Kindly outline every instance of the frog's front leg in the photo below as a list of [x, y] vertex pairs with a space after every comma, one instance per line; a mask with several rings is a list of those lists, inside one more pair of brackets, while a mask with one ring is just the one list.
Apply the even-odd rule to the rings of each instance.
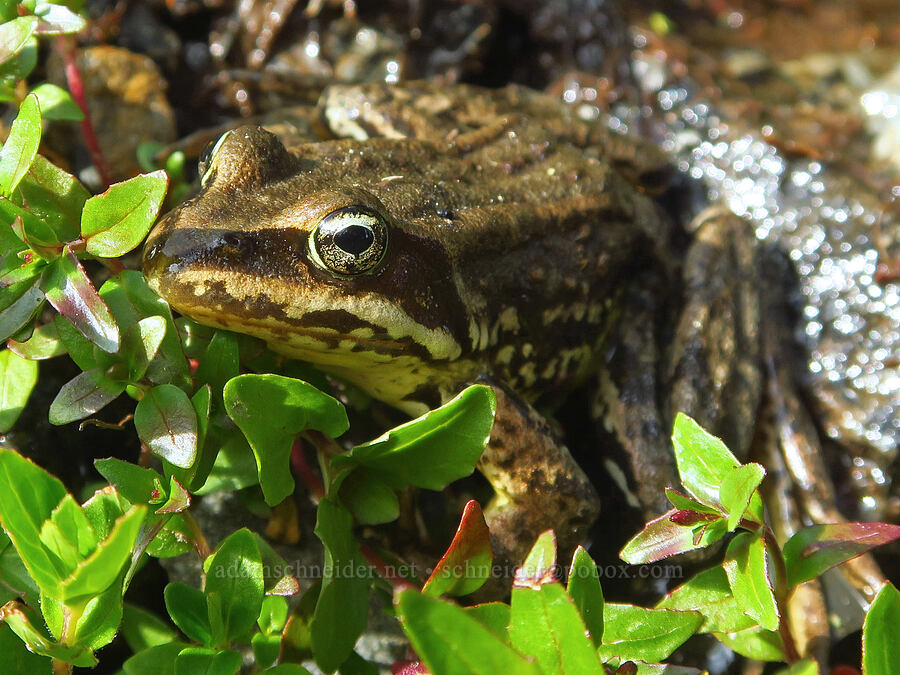
[[582, 541], [599, 512], [599, 498], [588, 478], [556, 436], [548, 423], [534, 408], [500, 385], [490, 381], [497, 398], [497, 411], [489, 443], [479, 462], [479, 469], [494, 488], [496, 495], [485, 511], [498, 561], [519, 565], [539, 534], [548, 529], [555, 530], [562, 560]]

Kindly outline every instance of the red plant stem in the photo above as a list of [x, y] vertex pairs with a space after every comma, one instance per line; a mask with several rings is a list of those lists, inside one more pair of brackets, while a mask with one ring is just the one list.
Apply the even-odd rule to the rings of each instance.
[[317, 499], [321, 499], [325, 494], [324, 486], [321, 480], [312, 469], [307, 461], [303, 451], [303, 445], [302, 441], [299, 437], [294, 440], [291, 452], [291, 464], [296, 474], [300, 477], [307, 488]]
[[109, 186], [112, 182], [108, 168], [92, 125], [84, 93], [83, 84], [77, 64], [73, 39], [65, 35], [60, 35], [57, 40], [57, 46], [63, 60], [66, 78], [69, 90], [75, 102], [83, 112], [84, 118], [81, 123], [83, 137], [92, 161], [105, 188]]
[[360, 544], [360, 550], [363, 556], [366, 560], [384, 580], [391, 584], [395, 589], [416, 588], [416, 586], [408, 579], [399, 575], [392, 567], [388, 566], [384, 560], [373, 550], [366, 544]]

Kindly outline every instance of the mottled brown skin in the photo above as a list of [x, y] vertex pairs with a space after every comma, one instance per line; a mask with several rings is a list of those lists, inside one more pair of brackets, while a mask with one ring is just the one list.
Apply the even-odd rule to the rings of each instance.
[[[495, 430], [481, 467], [499, 494], [488, 516], [500, 551], [517, 561], [540, 531], [554, 526], [566, 548], [580, 540], [596, 514], [597, 498], [590, 483], [530, 404], [554, 407], [574, 387], [601, 372], [602, 414], [628, 450], [639, 496], [644, 504], [659, 504], [664, 486], [675, 481], [668, 437], [672, 410], [686, 410], [718, 431], [755, 412], [759, 378], [732, 408], [719, 402], [732, 377], [758, 366], [757, 330], [748, 293], [754, 277], [752, 256], [723, 259], [716, 271], [728, 280], [713, 286], [676, 322], [683, 283], [677, 242], [687, 238], [653, 198], [667, 174], [655, 151], [576, 117], [574, 111], [550, 98], [514, 86], [495, 92], [460, 86], [447, 89], [416, 84], [399, 87], [333, 87], [321, 97], [322, 120], [339, 139], [305, 142], [246, 126], [223, 140], [200, 193], [169, 214], [152, 233], [145, 250], [145, 271], [152, 286], [178, 310], [204, 323], [258, 335], [277, 351], [307, 359], [360, 385], [376, 397], [414, 414], [443, 401], [480, 376], [494, 383], [500, 404]], [[352, 204], [376, 211], [388, 222], [390, 241], [385, 257], [375, 269], [355, 276], [337, 275], [319, 265], [310, 253], [309, 235], [326, 214]], [[713, 259], [724, 244], [717, 222], [699, 225], [698, 241], [709, 240]], [[688, 263], [686, 283], [703, 287], [706, 262]], [[706, 328], [733, 341], [710, 351]], [[725, 306], [737, 297], [748, 306], [735, 315]], [[713, 306], [716, 320], [695, 321]]]

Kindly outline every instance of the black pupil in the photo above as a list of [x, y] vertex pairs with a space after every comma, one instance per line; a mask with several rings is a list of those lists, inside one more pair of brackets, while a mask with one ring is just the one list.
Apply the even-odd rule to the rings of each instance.
[[334, 243], [341, 249], [347, 253], [354, 255], [360, 255], [371, 247], [374, 241], [374, 235], [371, 229], [360, 225], [348, 225], [334, 235]]

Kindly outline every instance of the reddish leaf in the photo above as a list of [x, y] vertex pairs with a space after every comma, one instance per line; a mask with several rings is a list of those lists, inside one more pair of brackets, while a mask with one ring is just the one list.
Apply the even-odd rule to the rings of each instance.
[[[711, 521], [706, 521], [708, 514], [698, 514], [689, 517], [684, 511], [673, 509], [647, 523], [644, 528], [627, 543], [620, 553], [622, 559], [631, 564], [645, 564], [705, 546], [722, 537], [725, 533], [724, 518], [720, 517]], [[681, 519], [687, 523], [681, 524]]]
[[891, 542], [900, 537], [900, 526], [877, 522], [871, 523], [854, 522], [810, 526], [797, 531], [785, 544], [783, 550], [788, 573], [788, 585], [792, 587], [815, 578], [830, 568], [864, 553], [875, 547]]
[[115, 321], [108, 307], [98, 294], [81, 264], [70, 247], [66, 246], [63, 255], [52, 263], [45, 273], [41, 283], [42, 289], [51, 305], [61, 314], [70, 320], [82, 335], [108, 353], [115, 353], [119, 347], [119, 331]]
[[170, 479], [170, 485], [169, 496], [166, 502], [159, 508], [153, 512], [157, 514], [170, 513], [177, 513], [185, 510], [191, 505], [191, 494], [172, 476]]
[[428, 675], [429, 670], [419, 661], [411, 661], [405, 660], [403, 661], [398, 661], [393, 664], [391, 670], [392, 675]]
[[422, 592], [436, 597], [444, 594], [456, 596], [466, 595], [473, 592], [482, 586], [490, 574], [493, 557], [489, 532], [480, 505], [474, 500], [470, 500], [466, 505], [457, 531], [450, 545], [423, 587]]

